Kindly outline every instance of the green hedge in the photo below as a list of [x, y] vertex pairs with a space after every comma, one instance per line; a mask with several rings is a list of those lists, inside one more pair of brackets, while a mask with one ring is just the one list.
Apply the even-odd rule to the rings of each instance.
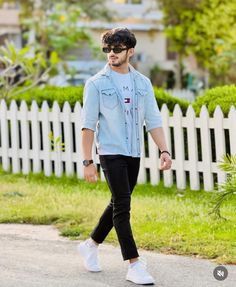
[[68, 101], [72, 108], [75, 104], [77, 100], [78, 101], [82, 104], [83, 90], [83, 86], [73, 87], [62, 87], [46, 86], [46, 87], [42, 89], [38, 88], [33, 88], [19, 95], [14, 97], [18, 105], [19, 105], [22, 100], [25, 100], [29, 107], [34, 99], [40, 107], [45, 99], [48, 103], [51, 108], [52, 106], [54, 101], [57, 101], [60, 107], [62, 108], [65, 101]]
[[175, 104], [179, 104], [180, 107], [183, 113], [184, 114], [185, 114], [190, 103], [189, 101], [180, 99], [169, 94], [165, 91], [162, 89], [155, 87], [154, 86], [154, 90], [155, 96], [157, 100], [159, 108], [164, 104], [166, 104], [170, 112], [173, 112]]
[[202, 105], [206, 105], [210, 115], [212, 116], [217, 105], [219, 105], [220, 106], [222, 110], [224, 115], [227, 116], [231, 106], [234, 105], [236, 108], [236, 86], [234, 85], [230, 85], [228, 86], [222, 86], [214, 88], [208, 90], [201, 96], [197, 97], [196, 101], [193, 103], [193, 107], [196, 112], [197, 116], [198, 114], [199, 116]]
[[[77, 100], [82, 104], [83, 92], [83, 86], [73, 87], [58, 87], [48, 86], [42, 89], [38, 88], [34, 88], [19, 95], [13, 98], [17, 101], [18, 106], [22, 100], [25, 100], [29, 107], [34, 99], [40, 107], [42, 103], [45, 99], [48, 103], [50, 107], [54, 103], [52, 102], [57, 101], [60, 107], [63, 107], [64, 101], [68, 101], [73, 108]], [[172, 96], [166, 92], [162, 89], [159, 89], [155, 87], [154, 88], [155, 95], [160, 109], [165, 102], [171, 112], [173, 112], [174, 106], [178, 103], [184, 114], [187, 109], [189, 102], [180, 99]]]
[[[59, 103], [60, 107], [63, 107], [64, 102], [68, 101], [73, 108], [77, 100], [82, 104], [83, 92], [83, 86], [73, 87], [58, 87], [48, 86], [42, 89], [38, 88], [34, 88], [19, 95], [14, 98], [19, 106], [21, 100], [25, 100], [28, 106], [32, 105], [31, 104], [32, 100], [36, 100], [36, 101], [40, 107], [44, 99], [46, 100], [51, 107], [54, 101], [56, 101]], [[208, 90], [201, 96], [197, 97], [195, 102], [192, 104], [195, 111], [198, 116], [202, 106], [205, 105], [208, 109], [210, 115], [212, 116], [217, 105], [220, 106], [225, 116], [227, 116], [231, 106], [233, 105], [236, 107], [236, 85], [231, 85], [229, 86], [224, 86], [213, 88]], [[162, 89], [154, 87], [154, 92], [160, 109], [164, 102], [172, 113], [175, 105], [178, 104], [185, 115], [187, 109], [190, 102], [172, 96], [166, 92]]]

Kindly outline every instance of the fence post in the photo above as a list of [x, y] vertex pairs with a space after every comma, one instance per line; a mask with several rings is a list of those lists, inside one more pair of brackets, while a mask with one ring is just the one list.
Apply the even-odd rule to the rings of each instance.
[[83, 157], [82, 150], [82, 139], [81, 134], [82, 116], [82, 110], [81, 106], [79, 102], [76, 102], [74, 109], [74, 113], [75, 129], [75, 139], [76, 151], [76, 155], [77, 177], [79, 178], [83, 178], [83, 168], [82, 161]]
[[21, 168], [20, 168], [19, 149], [19, 132], [18, 117], [18, 108], [15, 100], [12, 100], [10, 106], [9, 114], [10, 118], [11, 132], [10, 130], [11, 136], [11, 141], [12, 161], [12, 172], [15, 173], [19, 173]]
[[[54, 157], [55, 171], [55, 175], [59, 177], [62, 175], [62, 155], [61, 148], [60, 144], [62, 139], [61, 130], [60, 108], [56, 101], [54, 101], [52, 109], [52, 118], [53, 128], [54, 146], [54, 153], [53, 151]], [[57, 141], [60, 137], [60, 141], [58, 143]]]
[[5, 100], [1, 100], [0, 111], [1, 132], [2, 150], [2, 164], [3, 170], [8, 171], [9, 171], [10, 167], [9, 152], [9, 136], [8, 138], [9, 130], [7, 116], [7, 106]]
[[231, 155], [236, 155], [236, 110], [234, 106], [231, 106], [228, 116], [230, 129], [229, 127], [230, 144], [230, 147]]
[[[171, 143], [170, 126], [169, 121], [169, 111], [166, 104], [163, 104], [161, 109], [161, 113], [163, 125], [167, 147], [167, 148], [171, 153], [172, 148]], [[165, 187], [169, 187], [173, 185], [173, 171], [171, 170], [167, 170], [163, 172], [164, 184]]]
[[29, 147], [29, 131], [28, 112], [28, 108], [26, 103], [24, 100], [21, 102], [20, 109], [20, 115], [21, 129], [21, 133], [22, 151], [22, 170], [23, 174], [28, 174], [30, 171]]
[[[213, 119], [214, 117], [214, 123], [216, 150], [216, 160], [217, 162], [221, 160], [223, 155], [225, 154], [225, 137], [223, 123], [224, 117], [221, 109], [219, 105], [217, 105], [216, 110], [215, 108]], [[217, 179], [218, 184], [219, 184], [223, 183], [226, 179], [226, 174], [218, 168], [217, 175], [218, 178]]]
[[142, 137], [142, 142], [143, 142], [142, 146], [140, 162], [140, 167], [138, 177], [138, 183], [142, 184], [146, 182], [146, 177], [145, 160], [145, 155], [144, 138], [144, 130], [143, 128], [140, 136], [140, 140]]
[[66, 175], [71, 176], [73, 173], [74, 172], [72, 155], [72, 145], [73, 139], [72, 135], [71, 116], [71, 108], [68, 102], [66, 101], [63, 106], [63, 113], [64, 131], [64, 135], [65, 143], [64, 141], [65, 155], [65, 163]]
[[173, 117], [174, 136], [175, 140], [175, 151], [176, 171], [176, 175], [177, 187], [181, 189], [187, 188], [186, 187], [186, 177], [184, 167], [185, 156], [184, 155], [184, 142], [183, 138], [182, 117], [182, 112], [178, 104], [174, 106]]
[[150, 178], [150, 183], [153, 185], [158, 184], [160, 180], [159, 161], [159, 154], [158, 149], [152, 138], [150, 133], [148, 133], [148, 142], [149, 156], [149, 160]]
[[205, 105], [201, 107], [200, 117], [201, 139], [202, 158], [203, 176], [204, 190], [208, 191], [212, 191], [214, 186], [213, 185], [212, 167], [211, 166], [212, 159], [211, 142], [210, 138], [209, 119], [209, 114], [207, 109]]
[[42, 113], [41, 111], [42, 119], [42, 127], [43, 147], [43, 157], [44, 169], [44, 173], [46, 176], [50, 176], [52, 172], [51, 159], [51, 145], [49, 136], [50, 132], [49, 110], [49, 107], [47, 101], [43, 101], [42, 108]]
[[39, 113], [38, 106], [35, 100], [33, 100], [31, 107], [31, 114], [30, 112], [31, 118], [32, 136], [32, 148], [33, 166], [33, 171], [34, 173], [38, 173], [41, 172], [40, 155], [40, 137], [39, 118]]
[[199, 178], [198, 169], [198, 153], [197, 138], [195, 122], [196, 122], [196, 118], [195, 113], [191, 105], [190, 105], [187, 110], [186, 117], [187, 134], [188, 148], [189, 168], [190, 182], [190, 189], [193, 190], [199, 190], [200, 188]]

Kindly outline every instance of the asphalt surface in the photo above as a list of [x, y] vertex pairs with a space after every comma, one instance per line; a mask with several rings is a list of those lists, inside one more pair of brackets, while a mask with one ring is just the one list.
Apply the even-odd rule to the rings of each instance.
[[[77, 241], [73, 241], [60, 237], [56, 229], [50, 226], [16, 225], [18, 224], [0, 224], [0, 287], [109, 287], [131, 287], [136, 285], [125, 280], [127, 268], [127, 263], [122, 260], [120, 249], [110, 245], [104, 244], [99, 247], [100, 257], [103, 271], [98, 273], [87, 272], [83, 267], [81, 259], [76, 250]], [[167, 255], [141, 250], [139, 250], [140, 255], [147, 259], [148, 265], [148, 270], [152, 274], [156, 281], [155, 286], [160, 287], [236, 287], [236, 265], [230, 265], [225, 266], [228, 271], [228, 277], [223, 281], [216, 280], [213, 275], [213, 271], [217, 264], [207, 260], [193, 258], [181, 256]]]

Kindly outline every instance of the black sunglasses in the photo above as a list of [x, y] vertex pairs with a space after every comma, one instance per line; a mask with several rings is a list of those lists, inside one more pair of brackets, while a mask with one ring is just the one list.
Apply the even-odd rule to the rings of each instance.
[[115, 47], [114, 48], [108, 47], [103, 47], [102, 50], [104, 53], [110, 53], [112, 51], [116, 54], [120, 53], [125, 50], [126, 50], [130, 49], [126, 47], [127, 48]]

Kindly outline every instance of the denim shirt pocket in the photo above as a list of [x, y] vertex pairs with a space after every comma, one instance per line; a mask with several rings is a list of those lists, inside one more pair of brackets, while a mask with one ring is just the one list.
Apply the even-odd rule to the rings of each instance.
[[109, 109], [114, 109], [118, 104], [118, 96], [114, 88], [109, 88], [111, 89], [105, 89], [101, 90], [103, 104], [104, 106], [105, 107]]
[[145, 97], [147, 94], [147, 90], [141, 89], [137, 89], [138, 103], [139, 108], [144, 109]]

